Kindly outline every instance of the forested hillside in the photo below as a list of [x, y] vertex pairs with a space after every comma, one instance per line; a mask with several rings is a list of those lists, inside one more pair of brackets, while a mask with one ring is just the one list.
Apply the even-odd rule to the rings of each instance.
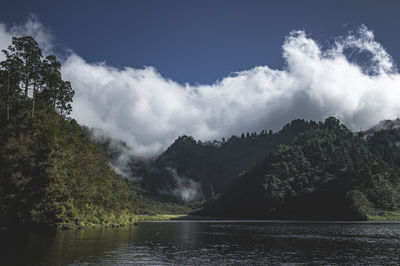
[[[0, 229], [22, 226], [43, 226], [48, 228], [77, 227], [100, 225], [129, 224], [135, 220], [135, 214], [153, 216], [167, 212], [174, 214], [186, 213], [204, 201], [203, 209], [197, 214], [217, 217], [287, 219], [364, 219], [400, 209], [400, 120], [384, 121], [367, 131], [353, 133], [335, 118], [330, 117], [323, 123], [296, 119], [277, 132], [267, 131], [248, 133], [212, 142], [200, 142], [189, 136], [181, 136], [159, 157], [144, 160], [131, 156], [127, 145], [108, 136], [94, 138], [93, 130], [81, 126], [69, 116], [74, 93], [70, 83], [62, 79], [60, 72], [61, 65], [54, 55], [44, 58], [35, 40], [30, 37], [13, 38], [8, 50], [3, 51], [6, 59], [0, 63]], [[113, 171], [116, 170], [131, 179], [127, 180]]]
[[[180, 136], [163, 154], [152, 160], [142, 161], [132, 158], [131, 163], [132, 176], [138, 177], [137, 182], [154, 195], [161, 196], [166, 200], [185, 202], [190, 201], [207, 200], [204, 209], [197, 214], [218, 217], [251, 218], [364, 219], [368, 217], [383, 215], [387, 211], [398, 211], [400, 200], [400, 181], [399, 177], [400, 157], [400, 133], [399, 120], [385, 121], [367, 131], [353, 133], [336, 119], [332, 117], [323, 122], [294, 120], [275, 133], [266, 131], [243, 134], [239, 137], [233, 136], [226, 140], [209, 142], [197, 141], [189, 136]], [[195, 195], [191, 198], [185, 198], [176, 191], [185, 192]]]
[[210, 201], [200, 213], [214, 216], [231, 217], [280, 219], [284, 218], [297, 219], [366, 219], [368, 215], [376, 215], [386, 211], [396, 210], [400, 203], [400, 178], [398, 166], [395, 159], [399, 149], [390, 142], [390, 137], [397, 139], [395, 132], [385, 130], [373, 132], [367, 137], [362, 133], [355, 135], [335, 118], [328, 118], [324, 123], [302, 122], [306, 130], [295, 135], [290, 144], [280, 144], [262, 161], [234, 182], [232, 189], [218, 199]]
[[[400, 133], [399, 120], [385, 121], [367, 131], [353, 133], [336, 119], [332, 117], [323, 122], [294, 120], [275, 133], [263, 131], [259, 134], [253, 133], [243, 134], [239, 137], [233, 136], [223, 141], [202, 142], [188, 136], [181, 136], [161, 155], [151, 160], [139, 160], [134, 158], [130, 159], [131, 173], [139, 184], [152, 194], [165, 200], [184, 202], [206, 200], [204, 207], [198, 214], [216, 217], [245, 218], [334, 219], [365, 219], [390, 213], [398, 216], [400, 197]], [[121, 150], [112, 150], [109, 140], [102, 143], [113, 159]]]
[[14, 38], [8, 49], [4, 51], [6, 59], [0, 63], [0, 229], [21, 226], [42, 226], [50, 228], [61, 227], [83, 227], [90, 225], [126, 224], [133, 221], [133, 206], [134, 198], [133, 187], [110, 168], [105, 152], [93, 143], [77, 123], [67, 115], [71, 112], [71, 102], [74, 94], [70, 82], [62, 80], [60, 72], [61, 63], [53, 56], [43, 57], [36, 41], [30, 37]]
[[192, 180], [199, 184], [198, 191], [205, 199], [227, 191], [231, 186], [234, 180], [238, 178], [241, 174], [248, 170], [256, 163], [261, 162], [276, 145], [288, 143], [292, 140], [293, 135], [306, 129], [302, 123], [294, 121], [291, 126], [291, 131], [287, 127], [276, 133], [264, 130], [259, 133], [254, 132], [250, 133], [244, 133], [239, 136], [232, 136], [221, 141], [206, 142], [196, 141], [193, 137], [187, 136], [181, 136], [162, 154], [153, 160], [142, 163], [139, 168], [136, 161], [132, 158], [132, 175], [142, 177], [140, 183], [146, 189], [155, 193], [162, 191], [171, 191], [177, 186], [176, 177]]

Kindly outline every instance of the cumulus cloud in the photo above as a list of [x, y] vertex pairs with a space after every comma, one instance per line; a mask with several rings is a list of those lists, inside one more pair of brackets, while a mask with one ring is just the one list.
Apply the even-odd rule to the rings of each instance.
[[[366, 129], [385, 119], [393, 119], [400, 116], [400, 74], [394, 65], [391, 57], [379, 43], [375, 41], [373, 32], [363, 25], [355, 31], [337, 38], [328, 48], [324, 48], [303, 31], [294, 31], [289, 34], [282, 46], [282, 54], [286, 65], [281, 69], [272, 69], [267, 66], [257, 66], [251, 69], [235, 73], [212, 84], [195, 85], [178, 83], [163, 76], [150, 66], [139, 69], [127, 67], [122, 69], [113, 67], [103, 63], [87, 63], [84, 58], [72, 53], [63, 63], [62, 70], [63, 78], [71, 81], [76, 93], [74, 100], [72, 116], [82, 124], [101, 129], [115, 138], [122, 140], [132, 147], [134, 155], [145, 156], [152, 156], [161, 152], [178, 136], [185, 134], [203, 140], [209, 140], [261, 129], [279, 129], [292, 119], [298, 118], [322, 120], [328, 116], [335, 116], [353, 130]], [[14, 32], [30, 32], [26, 29], [36, 29], [34, 36], [48, 36], [42, 38], [44, 47], [51, 50], [51, 38], [36, 19], [36, 23], [27, 23], [26, 27], [18, 26], [19, 31], [0, 24], [0, 46], [7, 42], [4, 33], [8, 36]], [[352, 60], [360, 54], [367, 58], [362, 61]]]
[[[289, 34], [282, 47], [286, 67], [281, 70], [275, 70], [265, 66], [258, 66], [246, 71], [242, 71], [209, 85], [201, 85], [179, 84], [162, 76], [153, 68], [135, 69], [131, 68], [119, 69], [102, 64], [90, 64], [77, 55], [71, 55], [63, 65], [63, 74], [65, 78], [71, 80], [77, 93], [74, 104], [74, 117], [83, 124], [104, 129], [114, 136], [124, 140], [133, 147], [137, 155], [149, 156], [161, 152], [179, 135], [187, 134], [203, 140], [220, 138], [245, 131], [265, 129], [279, 129], [284, 123], [296, 118], [322, 120], [328, 116], [336, 116], [353, 130], [364, 129], [372, 126], [382, 119], [390, 119], [398, 117], [400, 113], [400, 76], [395, 67], [390, 56], [379, 43], [374, 40], [373, 33], [363, 26], [356, 32], [344, 37], [339, 37], [331, 47], [325, 50], [314, 40], [307, 36], [304, 31], [295, 31]], [[369, 60], [366, 64], [357, 64], [351, 61], [345, 53], [349, 48], [354, 53], [367, 53]]]

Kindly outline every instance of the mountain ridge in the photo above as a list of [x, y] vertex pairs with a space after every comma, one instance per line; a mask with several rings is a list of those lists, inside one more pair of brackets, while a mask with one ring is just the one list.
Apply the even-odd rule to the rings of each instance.
[[[330, 117], [323, 122], [307, 121], [300, 119], [293, 120], [275, 133], [269, 132], [242, 134], [241, 137], [233, 136], [226, 140], [203, 143], [189, 136], [182, 136], [176, 139], [163, 154], [149, 161], [142, 171], [142, 178], [139, 184], [152, 193], [156, 194], [165, 187], [174, 188], [174, 182], [169, 169], [174, 169], [176, 174], [199, 183], [206, 203], [198, 214], [218, 217], [247, 218], [260, 218], [357, 219], [365, 220], [369, 216], [396, 209], [399, 204], [399, 183], [400, 147], [400, 129], [396, 126], [399, 120], [387, 120], [369, 130], [353, 133], [336, 118]], [[271, 168], [271, 165], [279, 163], [278, 158], [285, 153], [302, 158], [314, 173], [314, 177], [325, 180], [326, 185], [318, 184], [316, 193], [308, 194], [303, 191], [316, 189], [311, 187], [301, 188], [294, 187], [295, 194], [301, 190], [302, 197], [285, 198], [285, 208], [291, 212], [275, 211], [275, 215], [266, 215], [264, 209], [257, 207], [260, 213], [253, 212], [247, 215], [233, 212], [229, 213], [226, 209], [220, 207], [214, 212], [211, 207], [231, 194], [241, 195], [241, 190], [249, 189], [249, 196], [262, 192], [261, 187], [266, 184], [252, 179], [253, 184], [259, 182], [259, 187], [248, 188], [243, 176], [262, 170], [256, 168], [263, 164], [268, 164], [263, 168]], [[303, 202], [303, 206], [318, 200], [326, 203], [315, 209], [296, 211], [300, 206], [295, 201]], [[302, 164], [288, 160], [284, 162], [292, 165], [296, 171], [287, 175], [302, 176]], [[252, 204], [245, 205], [242, 210], [251, 210], [258, 204], [255, 199]], [[166, 200], [185, 202], [170, 195]], [[327, 198], [321, 201], [325, 194], [331, 196], [333, 203]], [[322, 214], [324, 209], [330, 209], [331, 213]], [[242, 201], [247, 202], [251, 197], [243, 197]], [[333, 210], [341, 206], [343, 212]], [[228, 204], [223, 203], [233, 210], [233, 204]], [[233, 195], [228, 202], [235, 202]], [[285, 179], [279, 173], [277, 179]], [[265, 195], [257, 200], [266, 200]], [[274, 161], [270, 156], [277, 156]], [[312, 214], [317, 211], [320, 215]]]

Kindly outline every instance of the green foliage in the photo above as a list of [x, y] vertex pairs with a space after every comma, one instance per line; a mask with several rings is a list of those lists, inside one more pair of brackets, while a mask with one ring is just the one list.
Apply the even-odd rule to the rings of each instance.
[[186, 215], [188, 214], [162, 214], [148, 215], [144, 214], [146, 215], [138, 215], [136, 216], [138, 221], [165, 221], [170, 220], [185, 219], [190, 216]]
[[[313, 122], [290, 125], [286, 126], [282, 131], [292, 132], [292, 141], [288, 144], [282, 144], [275, 147], [266, 157], [264, 161], [258, 164], [234, 182], [232, 189], [225, 194], [218, 200], [209, 202], [200, 214], [234, 217], [257, 218], [296, 218], [319, 219], [366, 219], [368, 214], [375, 213], [379, 210], [393, 210], [400, 207], [400, 186], [399, 171], [395, 168], [389, 167], [387, 159], [374, 149], [373, 142], [367, 143], [362, 138], [355, 136], [335, 118], [329, 118], [323, 123], [317, 124]], [[372, 141], [380, 135], [374, 135]]]
[[135, 213], [139, 218], [142, 217], [160, 217], [160, 215], [170, 215], [174, 216], [179, 215], [186, 215], [193, 211], [194, 209], [199, 208], [199, 204], [195, 204], [195, 203], [187, 205], [179, 204], [172, 202], [166, 202], [162, 200], [164, 199], [159, 198], [155, 198], [155, 197], [139, 191], [136, 192], [137, 196], [134, 200], [135, 209]]
[[396, 211], [380, 211], [376, 213], [367, 214], [367, 215], [366, 219], [370, 221], [400, 221], [400, 211], [398, 210], [394, 210]]
[[89, 224], [100, 224], [125, 223], [133, 217], [133, 191], [128, 182], [115, 174], [109, 167], [105, 153], [98, 147], [93, 144], [74, 120], [66, 120], [53, 111], [48, 113], [44, 112], [38, 113], [33, 123], [26, 128], [20, 128], [25, 125], [9, 125], [2, 129], [0, 145], [0, 178], [0, 220], [3, 227], [20, 224], [33, 224], [53, 226], [57, 224], [74, 224], [82, 226]]
[[[269, 152], [279, 144], [289, 144], [292, 140], [294, 134], [300, 133], [312, 126], [316, 126], [316, 123], [307, 123], [303, 120], [294, 120], [281, 131], [277, 133], [273, 134], [271, 130], [267, 133], [264, 129], [259, 134], [253, 133], [244, 134], [240, 137], [233, 136], [220, 142], [219, 141], [207, 142], [196, 141], [193, 137], [185, 136], [180, 137], [160, 156], [155, 160], [150, 162], [139, 169], [135, 168], [143, 178], [141, 184], [144, 188], [156, 194], [164, 188], [173, 186], [174, 179], [166, 168], [172, 168], [177, 170], [178, 175], [192, 179], [200, 183], [202, 192], [206, 198], [212, 197], [217, 194], [225, 192], [231, 188], [233, 182], [245, 171], [249, 170], [256, 163], [262, 162]], [[286, 130], [290, 127], [293, 130]]]
[[44, 58], [37, 42], [31, 36], [19, 37], [12, 37], [12, 43], [7, 50], [3, 50], [6, 59], [0, 63], [0, 111], [2, 115], [0, 117], [0, 122], [5, 123], [11, 122], [18, 116], [26, 120], [29, 116], [33, 118], [37, 110], [42, 110], [49, 111], [51, 108], [57, 110], [63, 116], [69, 115], [72, 109], [71, 104], [74, 94], [70, 82], [62, 80], [60, 71], [61, 65], [55, 56], [51, 55]]
[[359, 190], [355, 189], [350, 191], [346, 194], [346, 197], [349, 203], [349, 207], [356, 215], [364, 220], [366, 220], [368, 215], [372, 214], [376, 212], [374, 204], [370, 201], [368, 199], [364, 193]]
[[83, 227], [91, 225], [126, 224], [135, 221], [133, 207], [135, 195], [133, 186], [126, 180], [114, 173], [108, 163], [107, 157], [103, 150], [92, 142], [75, 120], [66, 117], [71, 111], [70, 103], [74, 94], [70, 83], [61, 80], [60, 64], [53, 55], [43, 59], [36, 42], [31, 37], [13, 38], [13, 44], [5, 52], [6, 60], [0, 63], [0, 106], [1, 110], [0, 117], [0, 228], [7, 228], [24, 225], [54, 227], [58, 226]]

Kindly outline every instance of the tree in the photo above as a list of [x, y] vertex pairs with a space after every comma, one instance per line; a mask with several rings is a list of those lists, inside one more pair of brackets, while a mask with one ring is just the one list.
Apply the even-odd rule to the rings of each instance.
[[[50, 55], [43, 59], [42, 53], [36, 41], [29, 35], [24, 37], [12, 37], [12, 43], [7, 50], [3, 50], [7, 60], [0, 62], [0, 87], [2, 102], [5, 103], [6, 117], [8, 122], [10, 115], [10, 109], [20, 109], [25, 105], [23, 109], [31, 106], [31, 117], [33, 120], [36, 108], [43, 108], [47, 113], [50, 107], [54, 109], [64, 116], [69, 115], [72, 110], [71, 102], [74, 95], [70, 82], [62, 80], [61, 73], [61, 64], [54, 55]], [[26, 104], [19, 104], [24, 102]]]
[[1, 84], [0, 89], [1, 95], [1, 99], [5, 104], [6, 120], [8, 121], [10, 118], [10, 114], [12, 107], [16, 107], [22, 92], [20, 85], [20, 82], [22, 78], [21, 70], [23, 65], [21, 59], [16, 57], [11, 57], [8, 51], [3, 50], [3, 52], [6, 56], [8, 58], [0, 63], [0, 82]]
[[39, 47], [37, 42], [30, 36], [23, 37], [12, 37], [12, 44], [8, 48], [8, 50], [3, 50], [7, 60], [9, 60], [19, 65], [20, 75], [21, 73], [21, 82], [23, 86], [25, 98], [28, 98], [29, 90], [32, 85], [35, 86], [39, 75], [42, 62], [42, 53]]
[[72, 107], [70, 103], [71, 102], [75, 92], [74, 91], [71, 86], [71, 83], [68, 81], [64, 81], [66, 82], [63, 82], [58, 94], [57, 101], [57, 108], [60, 112], [61, 115], [68, 115], [72, 112]]

